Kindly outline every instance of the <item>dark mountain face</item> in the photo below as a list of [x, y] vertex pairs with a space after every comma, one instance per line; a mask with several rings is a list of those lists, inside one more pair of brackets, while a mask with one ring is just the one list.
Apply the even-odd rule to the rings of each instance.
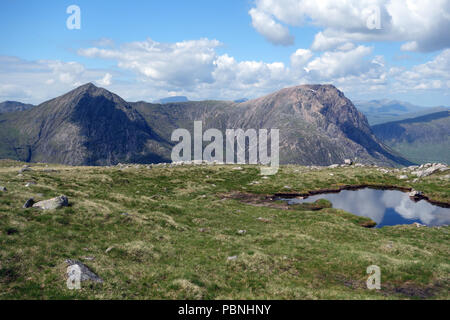
[[20, 117], [12, 119], [19, 131], [21, 137], [27, 137], [27, 144], [21, 147], [28, 150], [25, 160], [31, 161], [54, 162], [75, 165], [105, 165], [112, 164], [122, 161], [157, 161], [163, 159], [146, 148], [152, 143], [167, 145], [164, 141], [154, 134], [143, 117], [124, 100], [106, 90], [88, 84], [78, 88], [62, 96], [41, 104]]
[[450, 111], [443, 111], [410, 119], [400, 120], [402, 121], [391, 122], [373, 126], [373, 131], [382, 141], [416, 163], [439, 162], [450, 163]]
[[0, 113], [7, 113], [11, 112], [22, 111], [30, 109], [34, 107], [34, 105], [30, 104], [25, 104], [20, 102], [14, 101], [5, 101], [0, 103]]
[[77, 165], [103, 165], [121, 162], [152, 162], [169, 161], [172, 145], [170, 139], [172, 131], [178, 128], [185, 128], [192, 131], [194, 121], [201, 120], [205, 131], [209, 128], [226, 129], [249, 129], [280, 128], [280, 163], [295, 163], [307, 165], [327, 165], [341, 162], [348, 157], [363, 162], [389, 165], [410, 164], [406, 160], [394, 154], [373, 135], [366, 119], [342, 93], [331, 85], [307, 85], [284, 89], [264, 97], [240, 103], [221, 101], [211, 101], [156, 104], [141, 102], [129, 103], [107, 90], [88, 84], [25, 112], [0, 115], [0, 156], [29, 161], [54, 162]]

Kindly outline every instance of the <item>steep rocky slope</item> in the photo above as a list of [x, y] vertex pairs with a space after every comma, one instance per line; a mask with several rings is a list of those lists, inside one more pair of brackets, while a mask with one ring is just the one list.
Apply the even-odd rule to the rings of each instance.
[[444, 111], [410, 119], [387, 123], [373, 126], [374, 133], [385, 143], [404, 155], [409, 159], [417, 163], [436, 162], [441, 162], [450, 163], [450, 111]]
[[57, 162], [67, 164], [91, 165], [112, 164], [119, 162], [148, 162], [169, 161], [171, 148], [174, 144], [170, 139], [172, 131], [178, 128], [185, 128], [192, 131], [193, 121], [202, 120], [204, 128], [216, 128], [221, 130], [237, 128], [247, 129], [276, 128], [280, 129], [280, 163], [327, 165], [341, 162], [347, 157], [362, 162], [389, 165], [406, 165], [410, 163], [379, 142], [372, 132], [366, 119], [342, 93], [332, 85], [306, 85], [288, 88], [260, 98], [240, 103], [221, 101], [210, 101], [155, 104], [142, 102], [128, 103], [115, 94], [91, 84], [87, 84], [59, 97], [26, 111], [0, 115], [0, 157], [4, 157], [29, 161]]

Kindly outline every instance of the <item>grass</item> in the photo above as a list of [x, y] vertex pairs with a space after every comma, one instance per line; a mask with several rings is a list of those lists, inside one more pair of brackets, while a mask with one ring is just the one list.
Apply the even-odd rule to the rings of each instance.
[[[420, 189], [433, 200], [450, 203], [449, 180], [439, 173], [412, 183], [412, 178], [399, 181], [397, 172], [382, 173], [375, 168], [345, 168], [314, 170], [298, 166], [283, 166], [277, 175], [262, 179], [256, 166], [242, 166], [244, 170], [233, 170], [233, 166], [187, 166], [174, 168], [134, 166], [121, 170], [117, 167], [74, 167], [51, 165], [58, 172], [44, 172], [44, 164], [33, 164], [31, 170], [17, 176], [23, 163], [0, 160], [0, 184], [9, 190], [0, 194], [0, 299], [419, 299], [449, 299], [449, 227], [432, 228], [408, 226], [399, 226], [370, 229], [360, 226], [370, 220], [331, 207], [326, 203], [291, 207], [289, 211], [275, 206], [257, 206], [226, 195], [233, 194], [271, 195], [280, 192], [302, 192], [326, 188], [337, 188], [350, 184], [392, 185]], [[66, 286], [66, 265], [64, 261], [69, 258], [82, 261], [104, 280], [103, 284], [84, 282], [81, 290], [69, 290]], [[70, 207], [46, 212], [33, 209], [22, 209], [23, 203], [30, 197], [41, 200], [61, 195], [68, 195]], [[366, 267], [374, 264], [381, 267], [381, 290], [366, 289]], [[24, 187], [28, 181], [36, 181], [35, 185]]]

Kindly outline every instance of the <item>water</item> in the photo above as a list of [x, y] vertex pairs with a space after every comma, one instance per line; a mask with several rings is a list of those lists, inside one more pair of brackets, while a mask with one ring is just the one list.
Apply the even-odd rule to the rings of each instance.
[[295, 199], [284, 199], [290, 204], [294, 204], [308, 202], [313, 202], [319, 199], [327, 199], [333, 204], [333, 208], [342, 209], [357, 215], [368, 217], [377, 223], [377, 227], [389, 226], [405, 224], [410, 224], [417, 222], [429, 226], [433, 226], [446, 225], [450, 224], [450, 209], [437, 206], [423, 200], [416, 202], [411, 199], [407, 193], [394, 190], [379, 190], [367, 188], [358, 190], [345, 190], [335, 193], [322, 194], [311, 196], [305, 199], [293, 198]]

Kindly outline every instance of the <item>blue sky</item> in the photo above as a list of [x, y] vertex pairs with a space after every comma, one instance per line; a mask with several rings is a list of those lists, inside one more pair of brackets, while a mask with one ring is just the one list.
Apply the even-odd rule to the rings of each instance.
[[[18, 100], [36, 103], [63, 93], [85, 82], [94, 82], [130, 100], [152, 100], [171, 95], [185, 95], [192, 99], [234, 99], [244, 97], [253, 98], [287, 86], [305, 83], [333, 83], [352, 99], [398, 99], [424, 105], [450, 105], [450, 73], [449, 28], [450, 0], [364, 0], [356, 1], [322, 0], [319, 7], [311, 0], [250, 0], [208, 1], [204, 0], [182, 1], [113, 1], [97, 0], [47, 1], [3, 0], [0, 5], [0, 91], [0, 100]], [[81, 30], [68, 30], [66, 7], [75, 4], [81, 9]], [[366, 21], [376, 13], [372, 8], [379, 8], [381, 28], [373, 30], [366, 26]]]

